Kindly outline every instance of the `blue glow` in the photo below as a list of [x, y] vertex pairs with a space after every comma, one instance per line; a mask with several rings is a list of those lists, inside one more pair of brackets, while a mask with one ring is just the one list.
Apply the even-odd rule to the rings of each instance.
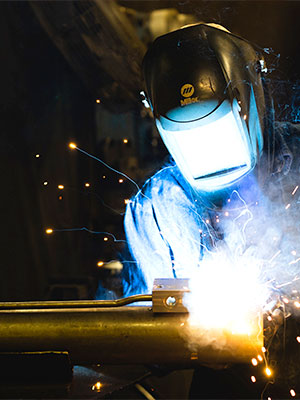
[[[243, 210], [247, 210], [246, 202], [255, 203], [258, 191], [255, 179], [250, 176], [244, 181], [246, 192], [242, 198], [235, 190], [229, 193], [228, 198], [232, 202], [223, 210], [214, 210], [207, 208], [207, 198], [195, 198], [189, 185], [183, 177], [177, 166], [170, 166], [155, 174], [152, 178], [147, 181], [143, 188], [127, 206], [125, 218], [125, 230], [129, 249], [135, 262], [135, 267], [144, 278], [145, 286], [141, 287], [141, 291], [151, 291], [154, 278], [173, 278], [175, 273], [178, 278], [192, 277], [202, 264], [204, 257], [213, 252], [218, 243], [225, 238], [218, 233], [218, 226], [222, 226], [228, 219], [228, 210], [231, 219], [240, 215]], [[242, 216], [248, 221], [250, 214], [246, 211]], [[138, 287], [138, 283], [131, 276], [131, 283]], [[124, 263], [125, 271], [127, 267]], [[129, 263], [128, 268], [132, 268]]]

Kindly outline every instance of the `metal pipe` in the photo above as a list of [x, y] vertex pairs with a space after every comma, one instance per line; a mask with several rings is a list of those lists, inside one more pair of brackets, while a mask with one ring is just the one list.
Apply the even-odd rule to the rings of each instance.
[[86, 300], [64, 301], [39, 301], [17, 302], [0, 302], [0, 310], [27, 309], [57, 309], [61, 308], [65, 309], [74, 308], [91, 308], [114, 307], [118, 307], [128, 305], [137, 302], [147, 302], [152, 301], [152, 294], [145, 294], [143, 295], [135, 295], [124, 298], [113, 300]]
[[193, 328], [193, 337], [190, 336], [189, 321], [189, 314], [175, 313], [156, 314], [148, 307], [92, 308], [73, 308], [63, 307], [64, 302], [60, 302], [61, 308], [45, 309], [34, 308], [30, 309], [18, 308], [7, 310], [0, 307], [0, 352], [30, 352], [53, 351], [68, 351], [72, 365], [111, 364], [155, 364], [190, 367], [199, 363], [209, 363], [248, 362], [263, 347], [263, 335], [260, 322], [257, 316], [253, 319], [253, 326], [256, 327], [250, 335], [235, 334], [231, 332], [214, 332]]

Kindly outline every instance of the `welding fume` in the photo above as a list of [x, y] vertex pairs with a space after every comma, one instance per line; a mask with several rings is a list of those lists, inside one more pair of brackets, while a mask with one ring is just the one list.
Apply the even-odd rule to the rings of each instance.
[[187, 26], [158, 37], [149, 48], [143, 60], [143, 72], [145, 85], [143, 102], [151, 108], [157, 129], [170, 155], [168, 161], [151, 177], [128, 203], [124, 223], [128, 247], [131, 259], [123, 265], [123, 278], [124, 296], [151, 292], [156, 278], [189, 278], [190, 290], [183, 300], [190, 314], [190, 324], [200, 326], [213, 346], [222, 346], [222, 341], [211, 335], [212, 331], [225, 329], [243, 334], [249, 331], [249, 320], [256, 312], [267, 313], [272, 319], [272, 312], [288, 302], [298, 303], [300, 249], [299, 242], [298, 206], [299, 126], [288, 122], [277, 122], [269, 86], [269, 70], [262, 49], [220, 25], [212, 23], [200, 23]]

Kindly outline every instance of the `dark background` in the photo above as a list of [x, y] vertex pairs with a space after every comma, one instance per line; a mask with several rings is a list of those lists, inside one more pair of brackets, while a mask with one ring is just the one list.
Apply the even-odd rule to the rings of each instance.
[[[137, 189], [126, 179], [119, 184], [120, 176], [94, 160], [68, 148], [68, 144], [72, 139], [81, 148], [100, 158], [113, 167], [125, 172], [140, 184], [164, 160], [166, 153], [148, 115], [143, 111], [136, 87], [131, 88], [132, 78], [122, 57], [114, 57], [119, 47], [114, 48], [107, 38], [97, 43], [98, 48], [106, 48], [98, 70], [89, 60], [89, 54], [81, 53], [82, 44], [78, 42], [73, 51], [80, 63], [80, 72], [57, 45], [58, 37], [45, 31], [31, 3], [24, 1], [0, 2], [0, 71], [1, 83], [0, 114], [1, 158], [0, 181], [1, 188], [0, 207], [1, 214], [0, 259], [1, 276], [0, 301], [72, 298], [82, 297], [94, 298], [99, 280], [106, 284], [107, 277], [117, 278], [112, 269], [97, 267], [98, 261], [107, 262], [118, 258], [124, 244], [115, 241], [106, 231], [118, 239], [124, 239], [122, 224], [125, 202]], [[119, 1], [117, 4], [127, 9], [127, 14], [134, 16], [134, 27], [146, 48], [151, 39], [144, 26], [146, 15], [159, 8], [176, 9], [179, 13], [190, 14], [198, 21], [219, 23], [264, 48], [272, 82], [272, 90], [276, 103], [277, 119], [300, 122], [300, 30], [299, 25], [300, 1], [140, 1]], [[93, 2], [77, 1], [56, 2], [56, 21], [69, 15], [88, 11], [91, 15]], [[44, 230], [49, 227], [55, 229], [78, 229], [73, 232], [59, 231], [47, 236]], [[61, 29], [59, 39], [67, 42], [69, 31]], [[54, 282], [63, 289], [48, 293]], [[123, 74], [111, 73], [117, 62]], [[83, 227], [102, 233], [94, 234], [79, 229]], [[36, 2], [38, 6], [47, 8], [47, 2]], [[114, 88], [122, 81], [122, 93]], [[63, 190], [57, 189], [60, 184], [65, 185]], [[99, 1], [108, 7], [109, 2]], [[95, 100], [101, 97], [100, 105]], [[72, 14], [64, 14], [66, 9]], [[129, 143], [122, 142], [125, 137]]]

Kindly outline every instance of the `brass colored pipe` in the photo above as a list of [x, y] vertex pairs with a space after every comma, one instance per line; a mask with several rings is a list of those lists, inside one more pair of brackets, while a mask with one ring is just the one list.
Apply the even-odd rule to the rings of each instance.
[[39, 307], [29, 309], [18, 307], [16, 302], [14, 309], [3, 309], [0, 305], [0, 352], [28, 352], [51, 351], [68, 351], [72, 365], [111, 364], [155, 364], [188, 367], [201, 363], [215, 363], [223, 364], [231, 362], [248, 362], [263, 347], [263, 337], [258, 316], [253, 325], [257, 327], [250, 336], [225, 332], [218, 333], [217, 338], [212, 331], [207, 332], [199, 329], [195, 337], [195, 326], [193, 330], [193, 339], [189, 333], [189, 314], [175, 313], [156, 314], [148, 307], [135, 306], [114, 308], [77, 308], [63, 307], [64, 302], [60, 302], [61, 307], [40, 309]]
[[85, 300], [63, 301], [39, 301], [17, 302], [0, 302], [0, 310], [27, 309], [52, 309], [87, 308], [118, 307], [123, 306], [137, 302], [147, 302], [152, 301], [152, 294], [145, 294], [143, 295], [135, 295], [124, 298], [113, 300]]

